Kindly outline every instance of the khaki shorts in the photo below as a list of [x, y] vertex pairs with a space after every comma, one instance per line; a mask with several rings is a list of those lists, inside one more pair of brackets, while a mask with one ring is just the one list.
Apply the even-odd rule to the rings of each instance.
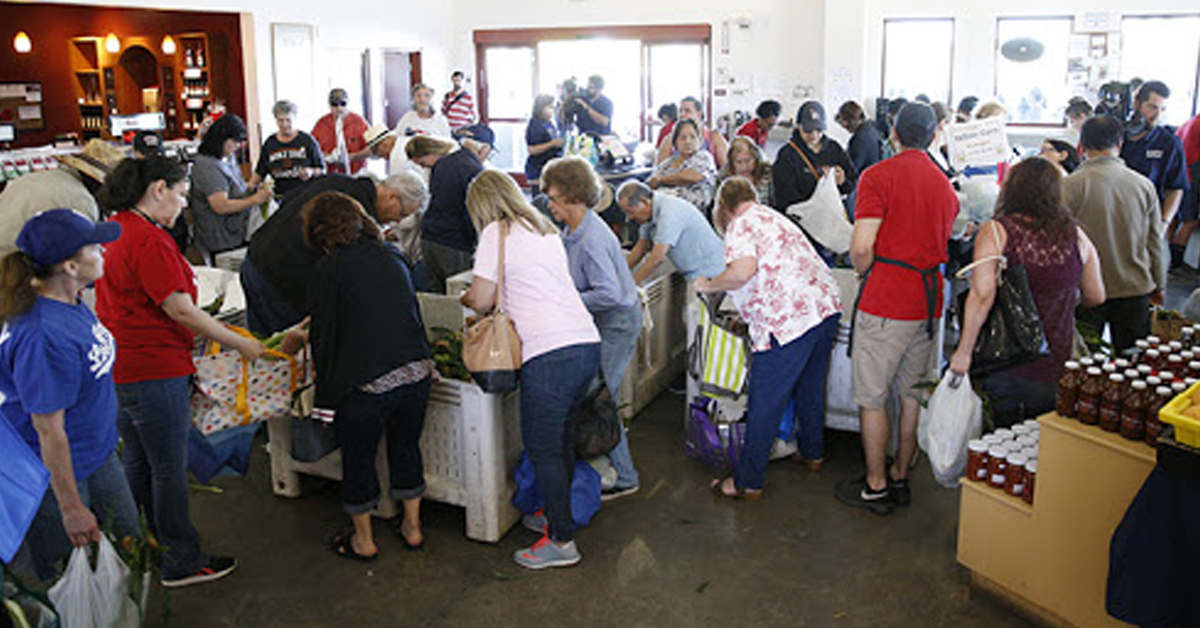
[[915, 321], [886, 319], [860, 311], [857, 315], [853, 332], [852, 362], [853, 376], [853, 399], [861, 408], [878, 409], [884, 408], [890, 389], [894, 388], [901, 397], [920, 398], [921, 393], [911, 387], [927, 378], [933, 345], [924, 320]]

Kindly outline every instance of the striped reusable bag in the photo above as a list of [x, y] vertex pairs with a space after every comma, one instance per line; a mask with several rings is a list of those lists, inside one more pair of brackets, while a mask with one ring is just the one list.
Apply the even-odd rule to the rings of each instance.
[[700, 321], [696, 331], [696, 348], [695, 360], [699, 363], [694, 365], [701, 392], [710, 396], [732, 397], [736, 399], [746, 392], [750, 352], [747, 338], [731, 332], [716, 324], [707, 306], [700, 308]]

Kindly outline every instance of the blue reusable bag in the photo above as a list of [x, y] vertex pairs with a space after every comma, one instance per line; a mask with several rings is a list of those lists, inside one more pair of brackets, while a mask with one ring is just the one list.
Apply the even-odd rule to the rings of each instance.
[[[585, 527], [600, 507], [601, 477], [589, 463], [577, 460], [572, 480], [571, 495], [572, 518], [576, 527]], [[512, 500], [513, 505], [523, 513], [531, 514], [543, 507], [543, 502], [537, 487], [533, 464], [523, 452], [514, 472], [514, 479], [517, 484], [517, 490]]]
[[10, 563], [20, 546], [44, 496], [49, 483], [50, 475], [40, 460], [32, 451], [8, 420], [0, 417], [0, 460], [4, 461], [0, 466], [0, 559], [5, 563]]

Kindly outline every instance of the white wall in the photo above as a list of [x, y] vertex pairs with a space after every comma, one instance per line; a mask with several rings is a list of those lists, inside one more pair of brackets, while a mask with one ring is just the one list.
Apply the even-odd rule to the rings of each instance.
[[[478, 29], [573, 27], [610, 25], [709, 24], [713, 27], [712, 68], [727, 67], [739, 81], [749, 81], [753, 88], [749, 93], [714, 99], [713, 114], [717, 116], [735, 109], [752, 110], [759, 100], [770, 97], [782, 101], [787, 117], [791, 117], [810, 89], [819, 94], [823, 70], [823, 19], [825, 0], [744, 0], [737, 2], [662, 0], [650, 3], [643, 0], [521, 0], [517, 2], [498, 2], [494, 0], [454, 0], [454, 35], [451, 56], [456, 66], [473, 73], [475, 66], [474, 31]], [[722, 21], [749, 18], [750, 28], [730, 27], [730, 54], [721, 54]]]

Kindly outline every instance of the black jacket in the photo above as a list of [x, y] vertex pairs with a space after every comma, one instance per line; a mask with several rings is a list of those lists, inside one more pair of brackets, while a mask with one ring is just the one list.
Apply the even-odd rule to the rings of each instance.
[[[842, 147], [834, 140], [827, 137], [822, 138], [823, 147], [820, 153], [811, 152], [798, 129], [793, 131], [791, 142], [781, 147], [772, 168], [776, 209], [784, 211], [793, 204], [808, 200], [815, 192], [821, 168], [825, 166], [841, 166], [846, 178], [838, 190], [843, 194], [849, 194], [856, 187], [857, 171]], [[802, 150], [817, 170], [816, 174], [811, 172], [803, 158], [797, 153], [797, 149]]]
[[377, 219], [376, 203], [377, 193], [375, 184], [371, 179], [353, 178], [338, 174], [331, 174], [301, 185], [284, 197], [282, 205], [252, 237], [247, 255], [255, 270], [282, 294], [285, 300], [301, 315], [307, 312], [307, 289], [310, 275], [320, 256], [305, 245], [302, 230], [302, 209], [305, 203], [322, 192], [331, 191], [342, 192], [356, 199], [372, 217]]
[[315, 265], [308, 288], [309, 306], [312, 317], [310, 336], [316, 375], [315, 405], [331, 409], [350, 392], [403, 365], [430, 357], [430, 351], [408, 265], [399, 250], [388, 244], [363, 240], [328, 252]]

